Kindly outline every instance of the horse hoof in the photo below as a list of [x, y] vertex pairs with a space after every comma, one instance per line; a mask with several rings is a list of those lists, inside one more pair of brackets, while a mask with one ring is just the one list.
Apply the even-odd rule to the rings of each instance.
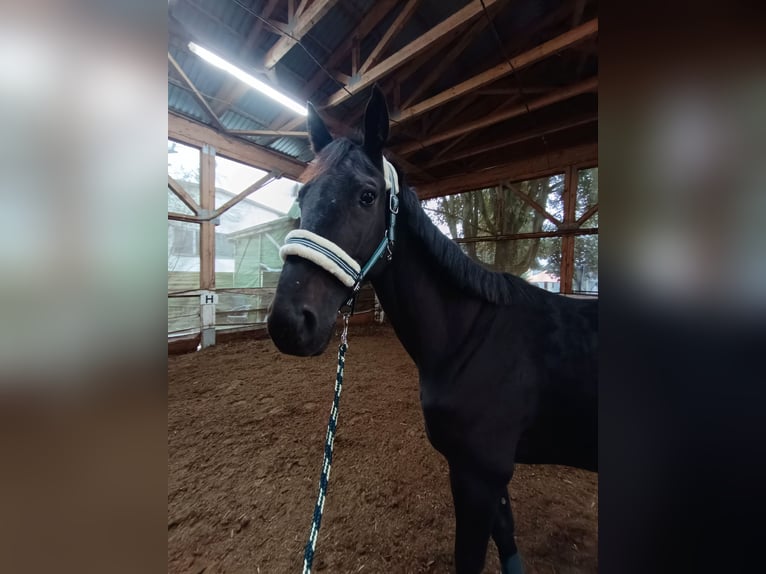
[[502, 565], [502, 574], [523, 574], [524, 572], [520, 555], [517, 551], [517, 553], [506, 559]]

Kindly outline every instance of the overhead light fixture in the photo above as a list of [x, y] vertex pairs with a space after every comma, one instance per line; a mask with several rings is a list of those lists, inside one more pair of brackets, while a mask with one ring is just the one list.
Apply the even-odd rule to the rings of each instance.
[[209, 63], [229, 73], [241, 81], [295, 112], [306, 117], [308, 112], [306, 107], [288, 97], [267, 84], [257, 79], [250, 74], [230, 63], [206, 49], [193, 42], [189, 42], [188, 46], [191, 51]]

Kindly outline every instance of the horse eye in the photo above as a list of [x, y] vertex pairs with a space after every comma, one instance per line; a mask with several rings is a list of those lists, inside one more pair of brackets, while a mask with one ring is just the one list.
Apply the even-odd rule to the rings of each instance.
[[370, 191], [366, 191], [362, 193], [360, 199], [360, 203], [365, 206], [371, 205], [375, 200], [376, 196], [374, 192]]

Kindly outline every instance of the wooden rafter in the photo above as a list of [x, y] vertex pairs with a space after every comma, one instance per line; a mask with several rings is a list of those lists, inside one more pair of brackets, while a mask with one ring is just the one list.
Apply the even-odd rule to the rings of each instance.
[[219, 118], [211, 108], [207, 101], [188, 77], [170, 53], [168, 51], [168, 60], [190, 89], [194, 97], [207, 113], [216, 125], [221, 129], [225, 129]]
[[[354, 43], [359, 37], [363, 37], [370, 33], [391, 10], [396, 5], [396, 0], [378, 0], [373, 7], [362, 19], [352, 32], [348, 35], [337, 49], [333, 51], [327, 61], [322, 64], [329, 71], [336, 69], [343, 61], [347, 59]], [[272, 122], [271, 127], [276, 129], [291, 130], [305, 123], [305, 119], [285, 112], [281, 114]], [[305, 85], [301, 92], [301, 96], [305, 98], [311, 98], [314, 93], [327, 78], [326, 72], [320, 68]]]
[[371, 52], [367, 59], [359, 69], [359, 74], [364, 74], [373, 65], [389, 46], [391, 42], [401, 30], [408, 21], [418, 6], [421, 0], [408, 0], [389, 28], [386, 31], [381, 39]]
[[405, 158], [401, 157], [391, 150], [387, 150], [386, 155], [397, 163], [405, 172], [409, 176], [418, 176], [421, 180], [430, 181], [435, 181], [436, 178], [422, 168], [410, 162]]
[[200, 209], [199, 205], [183, 187], [182, 185], [169, 175], [168, 176], [168, 188], [191, 210], [194, 214], [198, 214]]
[[273, 68], [303, 36], [305, 36], [330, 10], [339, 0], [316, 0], [301, 14], [296, 16], [295, 21], [290, 23], [290, 37], [282, 37], [273, 45], [264, 58], [264, 66], [268, 69]]
[[519, 104], [507, 110], [495, 113], [434, 135], [419, 141], [401, 145], [394, 148], [397, 153], [406, 155], [439, 142], [490, 126], [534, 110], [540, 109], [585, 93], [596, 91], [598, 86], [598, 79], [593, 77], [573, 85], [568, 86], [526, 103]]
[[594, 114], [560, 122], [555, 124], [518, 134], [512, 137], [482, 145], [472, 146], [468, 149], [460, 151], [448, 156], [437, 157], [425, 164], [425, 168], [432, 168], [436, 166], [478, 155], [497, 149], [526, 141], [594, 122], [599, 118]]
[[402, 104], [403, 109], [407, 108], [444, 74], [475, 38], [478, 33], [486, 26], [488, 22], [486, 18], [480, 18], [464, 33], [460, 40], [453, 45], [439, 60], [438, 64], [433, 67]]
[[593, 36], [598, 32], [598, 19], [594, 19], [511, 59], [489, 69], [402, 111], [394, 118], [399, 122], [403, 122], [423, 114], [452, 100], [489, 84], [507, 75], [531, 65], [575, 44]]
[[301, 0], [301, 1], [298, 7], [295, 11], [295, 15], [296, 17], [300, 17], [304, 12], [308, 5], [311, 0]]
[[344, 101], [353, 95], [363, 90], [405, 64], [428, 48], [433, 42], [448, 36], [452, 37], [458, 32], [460, 28], [482, 13], [482, 3], [488, 7], [495, 4], [498, 0], [473, 0], [472, 2], [415, 40], [370, 69], [366, 73], [361, 75], [356, 83], [332, 94], [326, 103], [327, 106], [334, 106]]
[[[519, 87], [508, 87], [506, 88], [486, 88], [480, 89], [475, 92], [476, 95], [490, 96], [497, 95], [501, 95], [510, 96], [519, 94]], [[534, 86], [527, 85], [523, 85], [522, 90], [524, 94], [536, 94], [549, 92], [552, 88], [551, 86], [533, 85]]]
[[523, 181], [563, 173], [568, 165], [575, 165], [579, 168], [597, 166], [598, 156], [598, 149], [597, 144], [583, 144], [578, 146], [553, 151], [533, 157], [509, 162], [499, 166], [480, 171], [443, 178], [437, 181], [415, 185], [416, 190], [420, 199], [450, 195], [494, 185], [502, 181]]

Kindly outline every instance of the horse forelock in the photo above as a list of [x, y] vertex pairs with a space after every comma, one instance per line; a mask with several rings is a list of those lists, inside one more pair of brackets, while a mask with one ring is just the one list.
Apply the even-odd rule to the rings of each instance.
[[315, 158], [307, 167], [300, 177], [301, 184], [307, 185], [314, 182], [322, 176], [327, 175], [333, 176], [346, 174], [354, 176], [363, 184], [374, 184], [374, 177], [365, 172], [362, 168], [375, 167], [366, 155], [359, 142], [349, 138], [344, 137], [334, 140], [318, 153]]

